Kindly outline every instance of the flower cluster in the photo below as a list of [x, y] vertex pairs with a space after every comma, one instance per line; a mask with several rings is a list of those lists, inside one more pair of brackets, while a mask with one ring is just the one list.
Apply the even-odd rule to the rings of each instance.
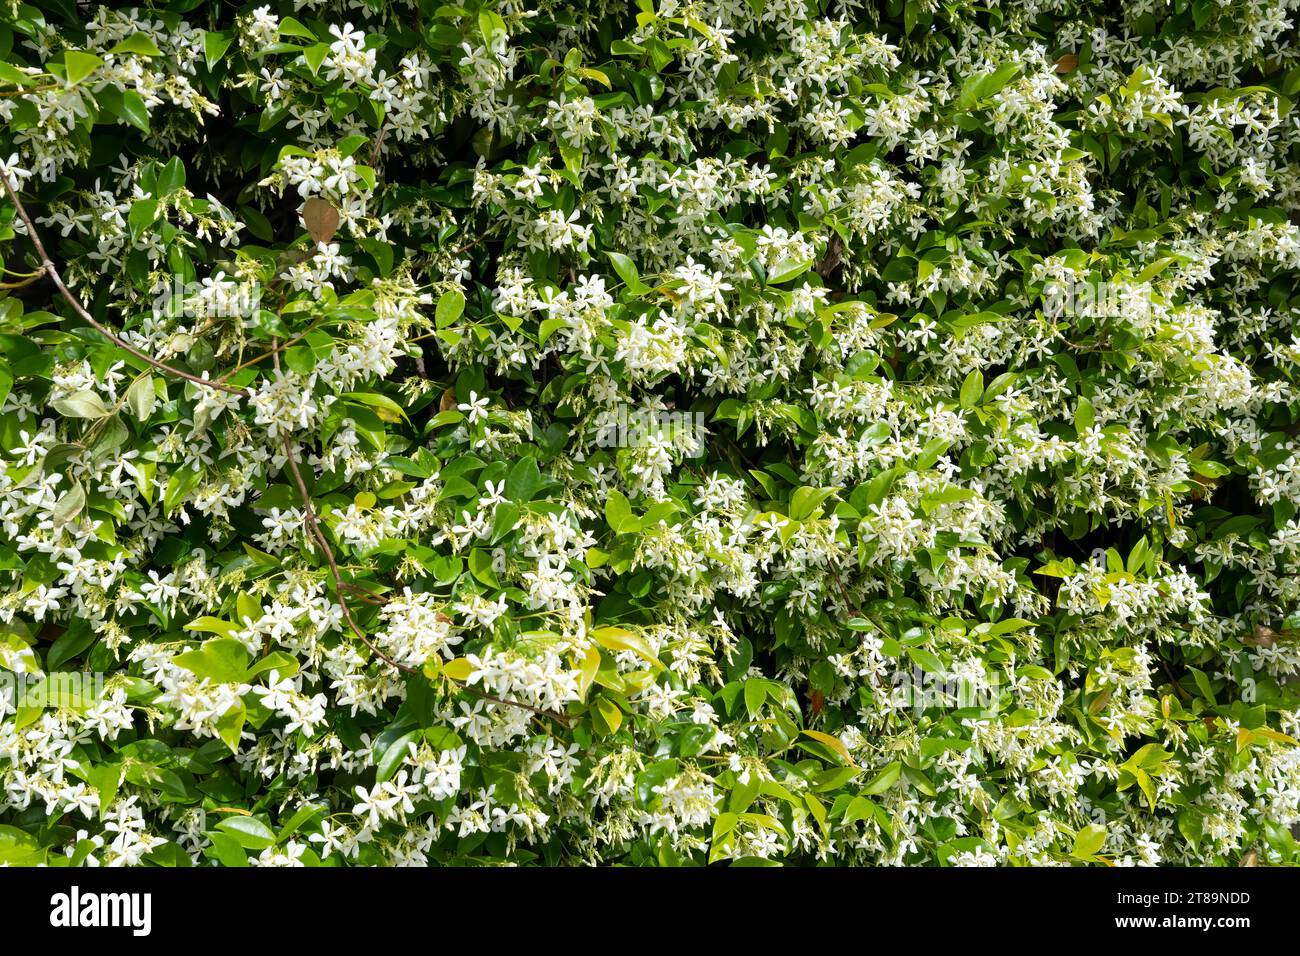
[[611, 0], [154, 3], [147, 9], [8, 0], [0, 6], [0, 382], [0, 864], [321, 866], [489, 863], [1039, 865], [1296, 864], [1300, 810], [1300, 332], [1300, 0], [1103, 4], [1094, 0], [864, 3], [809, 0]]

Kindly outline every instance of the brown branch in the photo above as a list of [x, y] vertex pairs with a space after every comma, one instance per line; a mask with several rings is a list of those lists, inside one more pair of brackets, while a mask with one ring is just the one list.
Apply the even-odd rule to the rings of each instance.
[[369, 164], [372, 168], [377, 161], [381, 150], [388, 125], [386, 116], [378, 132], [369, 160]]
[[343, 587], [349, 591], [357, 594], [359, 599], [366, 603], [381, 606], [388, 604], [389, 600], [381, 596], [368, 591], [362, 587], [352, 582], [344, 582]]
[[851, 598], [838, 570], [828, 569], [832, 579], [835, 583], [848, 610], [858, 617], [868, 621], [876, 626], [882, 634], [888, 635], [888, 629], [875, 616], [863, 611]]
[[11, 98], [26, 96], [36, 93], [46, 92], [60, 89], [59, 85], [48, 85], [50, 86], [33, 87], [7, 91], [0, 91], [0, 97]]
[[[420, 673], [417, 669], [399, 662], [378, 648], [367, 636], [355, 621], [344, 592], [356, 586], [343, 581], [334, 553], [320, 526], [299, 466], [294, 455], [287, 434], [282, 441], [288, 464], [304, 508], [308, 529], [324, 556], [332, 576], [340, 606], [346, 620], [354, 633], [377, 657], [403, 673]], [[565, 726], [570, 724], [569, 716], [521, 702], [496, 696], [465, 684], [460, 684], [460, 689], [481, 699], [516, 708], [556, 721]]]
[[247, 394], [246, 390], [230, 386], [194, 375], [166, 364], [132, 346], [111, 330], [94, 318], [65, 284], [42, 242], [28, 213], [5, 172], [0, 172], [0, 178], [19, 216], [27, 229], [28, 235], [41, 259], [41, 273], [49, 276], [63, 297], [80, 317], [119, 347], [159, 370], [203, 386], [242, 396]]
[[355, 621], [344, 593], [345, 587], [333, 550], [320, 527], [317, 516], [287, 433], [281, 437], [284, 453], [303, 505], [308, 529], [325, 558], [335, 584], [336, 593], [344, 616], [354, 633], [371, 651], [374, 655], [398, 670], [408, 673], [417, 673], [416, 669], [400, 663], [375, 646]]
[[250, 366], [255, 365], [268, 358], [275, 358], [314, 331], [316, 327], [314, 323], [309, 328], [282, 343], [276, 342], [272, 348], [253, 358], [243, 362], [230, 371], [222, 375], [217, 381], [225, 384], [232, 377]]
[[[30, 217], [5, 173], [0, 171], [0, 178], [41, 259], [41, 267], [35, 277], [48, 274], [62, 295], [78, 315], [121, 348], [159, 370], [200, 385], [238, 395], [247, 395], [247, 390], [226, 385], [222, 382], [201, 378], [166, 364], [133, 347], [93, 317], [64, 283], [41, 240]], [[401, 672], [420, 673], [417, 669], [400, 663], [377, 647], [355, 621], [344, 593], [348, 588], [359, 589], [343, 581], [334, 552], [322, 530], [290, 441], [286, 433], [282, 438], [282, 446], [304, 508], [308, 528], [325, 558], [332, 576], [342, 612], [352, 631], [375, 656]], [[521, 709], [533, 714], [551, 719], [565, 726], [571, 722], [568, 716], [520, 702], [497, 697], [467, 685], [461, 685], [462, 690], [482, 699]], [[279, 343], [274, 341], [271, 353], [278, 369], [280, 353]]]
[[569, 716], [517, 701], [499, 697], [477, 689], [466, 684], [461, 684], [460, 689], [484, 700], [528, 711], [540, 717], [544, 717], [558, 722], [567, 727], [571, 722]]
[[1184, 700], [1189, 701], [1193, 699], [1189, 692], [1184, 689], [1175, 677], [1166, 661], [1160, 656], [1157, 648], [1155, 656], [1169, 680], [1176, 693]]

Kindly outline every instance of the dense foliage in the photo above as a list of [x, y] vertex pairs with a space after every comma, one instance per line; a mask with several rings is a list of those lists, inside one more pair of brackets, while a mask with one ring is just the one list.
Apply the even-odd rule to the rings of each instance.
[[165, 0], [138, 9], [0, 0], [0, 282], [0, 862], [103, 865], [528, 863], [1259, 864], [1294, 862], [1300, 774], [1294, 675], [1300, 665], [1300, 338], [1300, 135], [1297, 0], [885, 0], [720, 0], [227, 3]]

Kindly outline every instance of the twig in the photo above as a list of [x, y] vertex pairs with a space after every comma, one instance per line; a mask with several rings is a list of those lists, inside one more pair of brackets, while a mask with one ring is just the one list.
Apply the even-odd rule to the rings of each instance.
[[481, 699], [524, 710], [540, 717], [544, 717], [558, 722], [567, 727], [570, 723], [570, 718], [566, 715], [509, 699], [499, 697], [461, 683], [459, 688]]
[[366, 635], [356, 622], [344, 595], [345, 587], [334, 553], [319, 525], [318, 519], [288, 435], [282, 436], [283, 449], [303, 505], [308, 528], [325, 558], [333, 579], [340, 606], [346, 620], [357, 637], [379, 658], [398, 670], [408, 673], [417, 673], [416, 669], [400, 663], [378, 648]]
[[33, 223], [10, 181], [7, 173], [0, 170], [0, 178], [24, 225], [33, 244], [41, 259], [41, 272], [50, 277], [64, 298], [80, 317], [122, 349], [162, 371], [203, 386], [242, 396], [247, 394], [246, 390], [227, 385], [197, 376], [166, 364], [132, 346], [111, 330], [94, 318], [65, 284], [45, 248]]
[[27, 88], [8, 91], [0, 91], [0, 97], [10, 98], [30, 95], [34, 93], [38, 93], [52, 91], [60, 88], [57, 84], [55, 85]]
[[244, 361], [233, 369], [220, 377], [217, 381], [224, 383], [241, 371], [266, 359], [275, 357], [288, 349], [314, 331], [316, 327], [314, 322], [310, 327], [297, 335], [287, 340], [282, 344], [276, 343], [274, 347], [251, 359]]
[[378, 159], [383, 143], [388, 126], [386, 117], [381, 124], [369, 160], [369, 165], [373, 167]]
[[1185, 700], [1192, 700], [1190, 693], [1183, 688], [1173, 674], [1167, 662], [1160, 656], [1157, 649], [1156, 657], [1174, 689], [1179, 696]]
[[888, 630], [875, 616], [863, 611], [851, 598], [841, 576], [837, 570], [830, 570], [830, 576], [837, 586], [848, 610], [864, 620], [868, 620], [878, 628], [882, 634], [888, 634]]
[[357, 594], [360, 600], [367, 603], [379, 606], [385, 605], [389, 603], [388, 599], [368, 591], [356, 584], [351, 582], [344, 582], [344, 587], [348, 590]]
[[[79, 316], [121, 348], [159, 370], [206, 387], [239, 395], [247, 395], [247, 390], [229, 386], [220, 381], [201, 378], [166, 364], [132, 346], [95, 319], [66, 286], [39, 237], [34, 225], [5, 172], [0, 171], [0, 178], [41, 259], [41, 267], [36, 276], [48, 274], [62, 295]], [[309, 530], [324, 555], [332, 576], [341, 609], [352, 631], [375, 656], [401, 672], [420, 673], [417, 669], [400, 663], [377, 647], [357, 624], [344, 593], [351, 585], [343, 581], [334, 553], [321, 528], [292, 446], [286, 433], [281, 440], [284, 452], [302, 502]], [[517, 708], [556, 721], [565, 726], [570, 724], [568, 716], [520, 702], [498, 697], [466, 685], [461, 685], [462, 690], [482, 699]], [[278, 368], [280, 351], [275, 341], [271, 352]]]
[[[325, 558], [335, 584], [336, 593], [344, 616], [356, 636], [381, 660], [403, 673], [420, 673], [417, 669], [399, 662], [378, 648], [367, 636], [355, 621], [344, 592], [356, 586], [343, 582], [334, 553], [321, 529], [299, 466], [287, 436], [283, 437], [283, 445], [288, 464], [303, 504], [308, 528]], [[521, 702], [495, 696], [465, 684], [460, 684], [460, 689], [476, 697], [503, 705], [517, 708], [556, 721], [565, 726], [570, 724], [569, 716]]]

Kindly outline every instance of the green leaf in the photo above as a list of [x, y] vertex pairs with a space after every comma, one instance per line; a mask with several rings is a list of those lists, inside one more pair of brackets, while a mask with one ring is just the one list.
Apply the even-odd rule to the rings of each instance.
[[638, 523], [632, 512], [628, 499], [620, 492], [615, 489], [611, 489], [606, 497], [604, 511], [607, 522], [612, 530], [618, 533], [635, 530]]
[[541, 475], [536, 459], [530, 456], [523, 456], [510, 471], [507, 480], [506, 495], [511, 501], [521, 503], [532, 501], [537, 493], [546, 483], [546, 479]]
[[[122, 104], [117, 113], [121, 118], [143, 133], [149, 133], [149, 110], [144, 103], [144, 98], [133, 90], [124, 90], [122, 94]], [[133, 239], [138, 237], [133, 234]]]
[[771, 285], [778, 285], [792, 280], [808, 271], [815, 262], [810, 258], [805, 260], [795, 261], [788, 261], [779, 263], [768, 273], [767, 282]]
[[902, 762], [896, 761], [889, 764], [863, 788], [862, 794], [866, 796], [878, 795], [886, 791], [898, 781], [902, 772]]
[[97, 794], [100, 806], [99, 820], [106, 819], [120, 789], [125, 773], [125, 767], [121, 761], [113, 761], [92, 766], [87, 775], [87, 781]]
[[906, 652], [913, 662], [925, 672], [937, 674], [945, 672], [945, 668], [940, 658], [932, 652], [918, 647], [908, 646]]
[[657, 671], [662, 671], [664, 666], [645, 639], [622, 628], [614, 626], [605, 626], [594, 629], [589, 636], [603, 647], [612, 651], [630, 651], [645, 660]]
[[134, 381], [128, 389], [125, 396], [126, 403], [140, 422], [147, 421], [151, 414], [157, 402], [157, 396], [152, 376], [144, 373]]
[[1076, 433], [1080, 436], [1095, 423], [1095, 413], [1092, 403], [1085, 397], [1080, 396], [1074, 418]]
[[190, 492], [196, 487], [203, 476], [203, 472], [189, 467], [183, 467], [169, 476], [163, 498], [164, 513], [170, 515], [186, 500]]
[[615, 734], [621, 726], [623, 719], [622, 711], [614, 702], [603, 696], [599, 696], [593, 702], [592, 713], [593, 719], [597, 732], [603, 736], [609, 736]]
[[26, 74], [11, 64], [0, 61], [0, 83], [23, 88], [32, 85], [33, 77]]
[[247, 718], [247, 711], [243, 701], [239, 700], [218, 717], [216, 724], [219, 737], [234, 752], [238, 751], [243, 728]]
[[383, 782], [392, 778], [404, 759], [409, 755], [410, 745], [422, 738], [424, 731], [419, 728], [408, 732], [399, 737], [378, 756], [376, 762], [376, 782]]
[[814, 789], [818, 792], [826, 793], [838, 790], [862, 773], [859, 767], [834, 767], [814, 776], [813, 781]]
[[519, 507], [512, 502], [506, 501], [497, 504], [494, 512], [492, 530], [489, 540], [489, 544], [496, 544], [513, 532], [519, 525], [521, 512]]
[[136, 33], [119, 43], [109, 50], [109, 53], [118, 55], [127, 53], [146, 56], [161, 56], [161, 51], [151, 37], [143, 33]]
[[173, 659], [176, 664], [189, 670], [200, 678], [206, 678], [218, 683], [244, 683], [247, 679], [250, 654], [246, 647], [235, 638], [221, 637], [204, 642], [199, 648], [179, 654]]
[[469, 554], [469, 569], [474, 578], [490, 587], [497, 587], [499, 584], [493, 568], [493, 558], [490, 552], [482, 548], [475, 548]]
[[72, 418], [99, 419], [108, 415], [109, 410], [97, 393], [88, 390], [78, 392], [64, 398], [56, 400], [51, 404], [54, 409], [66, 417]]
[[923, 471], [933, 468], [940, 458], [946, 451], [950, 443], [946, 439], [936, 438], [926, 443], [915, 464], [916, 470]]
[[0, 823], [0, 864], [8, 864], [14, 866], [34, 866], [44, 861], [45, 853], [36, 837], [16, 827]]
[[49, 669], [53, 670], [82, 653], [96, 641], [98, 635], [94, 629], [83, 622], [80, 626], [71, 626], [56, 639], [47, 653], [46, 664]]
[[173, 156], [160, 170], [157, 177], [157, 196], [169, 196], [185, 185], [186, 179], [186, 173], [184, 165], [180, 158]]
[[445, 328], [456, 323], [464, 313], [466, 302], [464, 294], [459, 289], [453, 289], [446, 292], [440, 297], [436, 307], [435, 316], [435, 323], [438, 328]]
[[213, 69], [216, 64], [220, 62], [233, 42], [233, 36], [209, 31], [204, 33], [204, 52], [206, 65], [209, 70]]
[[51, 519], [55, 527], [61, 526], [73, 520], [82, 510], [86, 503], [86, 497], [84, 489], [80, 482], [74, 480], [69, 489], [60, 499], [53, 510]]
[[796, 490], [792, 496], [789, 511], [790, 518], [800, 521], [810, 518], [835, 491], [835, 488], [822, 488], [803, 486]]
[[313, 76], [318, 75], [321, 66], [330, 52], [330, 45], [323, 43], [317, 43], [312, 46], [305, 48], [302, 55]]
[[76, 85], [103, 66], [105, 61], [99, 56], [75, 50], [67, 50], [64, 55], [64, 64], [68, 85]]
[[214, 831], [207, 834], [213, 853], [221, 864], [226, 867], [248, 867], [248, 862], [247, 856], [239, 840], [227, 832]]
[[136, 243], [144, 233], [157, 219], [159, 207], [159, 200], [150, 198], [138, 201], [133, 204], [128, 215], [128, 224], [131, 240]]
[[853, 798], [848, 804], [842, 822], [843, 826], [848, 827], [857, 822], [874, 819], [876, 813], [875, 804], [864, 796], [860, 795]]
[[615, 271], [632, 295], [639, 296], [649, 291], [649, 287], [642, 282], [637, 267], [629, 257], [621, 253], [609, 251], [605, 253]]
[[0, 633], [0, 648], [6, 652], [4, 657], [0, 658], [0, 665], [20, 674], [41, 674], [40, 664], [29, 643], [21, 638], [16, 634], [6, 634]]
[[539, 325], [538, 330], [538, 345], [544, 345], [551, 336], [557, 331], [569, 326], [569, 320], [561, 317], [544, 319]]
[[406, 411], [392, 399], [385, 395], [371, 392], [348, 392], [342, 394], [342, 398], [361, 404], [373, 409], [381, 420], [390, 423], [394, 423], [407, 420]]
[[238, 625], [224, 619], [211, 616], [203, 616], [186, 624], [185, 629], [190, 631], [212, 633], [225, 637], [232, 637], [239, 629]]
[[1156, 801], [1155, 794], [1155, 790], [1150, 776], [1144, 769], [1134, 769], [1133, 774], [1139, 787], [1147, 799], [1148, 807], [1154, 810]]
[[277, 34], [277, 38], [290, 37], [295, 37], [315, 42], [318, 38], [310, 29], [292, 16], [287, 16], [280, 19]]
[[805, 793], [803, 797], [804, 803], [810, 814], [814, 818], [824, 837], [830, 837], [830, 830], [827, 811], [823, 803], [812, 793]]
[[1077, 831], [1071, 853], [1074, 858], [1084, 860], [1092, 860], [1101, 849], [1107, 837], [1107, 831], [1105, 826], [1097, 824], [1090, 824]]
[[810, 729], [805, 729], [800, 732], [806, 736], [823, 744], [837, 753], [849, 764], [854, 764], [853, 758], [847, 748], [839, 738], [821, 731]]
[[328, 812], [328, 806], [307, 804], [298, 809], [281, 827], [277, 837], [277, 843], [282, 843], [293, 835], [314, 818]]
[[1204, 672], [1194, 667], [1187, 667], [1188, 671], [1192, 674], [1194, 682], [1203, 698], [1212, 705], [1217, 703], [1210, 680]]
[[299, 669], [299, 661], [286, 651], [272, 651], [256, 659], [249, 667], [245, 676], [246, 682], [261, 674], [268, 674], [274, 671], [280, 679], [293, 676]]
[[268, 825], [256, 817], [241, 815], [233, 815], [220, 821], [217, 825], [218, 829], [234, 838], [240, 847], [250, 850], [259, 851], [275, 844], [275, 833]]

